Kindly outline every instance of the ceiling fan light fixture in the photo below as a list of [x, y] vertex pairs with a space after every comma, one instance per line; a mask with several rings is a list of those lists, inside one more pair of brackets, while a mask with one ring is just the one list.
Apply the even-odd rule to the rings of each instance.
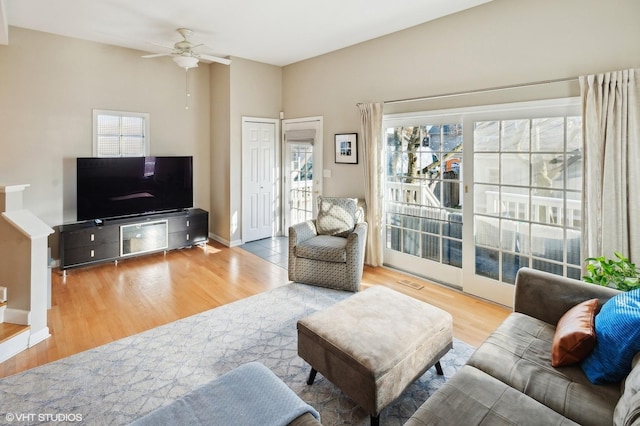
[[180, 67], [186, 69], [184, 70], [191, 68], [198, 67], [198, 58], [191, 56], [185, 56], [179, 55], [172, 58], [175, 63]]

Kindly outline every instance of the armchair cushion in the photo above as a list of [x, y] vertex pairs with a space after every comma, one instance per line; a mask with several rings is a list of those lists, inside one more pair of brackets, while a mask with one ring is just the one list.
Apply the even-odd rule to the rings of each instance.
[[295, 255], [299, 257], [330, 262], [346, 262], [346, 247], [348, 239], [344, 238], [326, 235], [319, 235], [301, 243], [295, 247]]
[[325, 197], [318, 196], [318, 214], [316, 220], [317, 233], [320, 235], [327, 235], [345, 237], [353, 230], [357, 222], [356, 214], [357, 210], [357, 199], [351, 198]]

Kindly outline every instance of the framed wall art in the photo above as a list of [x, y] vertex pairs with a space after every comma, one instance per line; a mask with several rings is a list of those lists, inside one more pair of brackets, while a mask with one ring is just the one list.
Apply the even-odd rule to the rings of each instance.
[[335, 163], [352, 164], [358, 164], [357, 139], [357, 133], [343, 133], [341, 134], [335, 134]]

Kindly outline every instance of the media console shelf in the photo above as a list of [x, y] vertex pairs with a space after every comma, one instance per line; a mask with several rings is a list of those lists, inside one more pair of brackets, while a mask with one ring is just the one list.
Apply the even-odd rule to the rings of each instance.
[[59, 243], [60, 269], [65, 274], [67, 269], [108, 261], [117, 261], [124, 258], [166, 250], [183, 248], [208, 242], [208, 212], [196, 208], [183, 211], [143, 215], [129, 218], [105, 220], [100, 224], [90, 221], [61, 225], [59, 229]]

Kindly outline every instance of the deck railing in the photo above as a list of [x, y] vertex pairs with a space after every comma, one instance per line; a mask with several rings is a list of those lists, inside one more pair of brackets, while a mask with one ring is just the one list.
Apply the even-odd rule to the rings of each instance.
[[[565, 200], [559, 198], [536, 195], [505, 193], [501, 194], [497, 191], [486, 191], [485, 195], [486, 209], [487, 214], [545, 224], [565, 224], [572, 227], [581, 227], [581, 201], [569, 199]], [[388, 201], [423, 207], [441, 207], [441, 203], [432, 191], [427, 185], [426, 181], [414, 183], [392, 182], [386, 182]], [[417, 209], [408, 208], [412, 212]]]
[[[566, 251], [566, 261], [572, 265], [580, 264], [579, 233], [576, 229], [558, 234], [556, 225], [581, 228], [581, 200], [568, 200], [538, 195], [500, 193], [496, 191], [486, 191], [481, 199], [484, 204], [475, 220], [475, 245], [518, 254], [523, 252], [544, 259], [562, 263]], [[462, 216], [459, 209], [450, 209], [442, 207], [432, 201], [433, 193], [425, 190], [423, 183], [387, 182], [387, 247], [397, 251], [452, 264], [460, 265], [462, 230]], [[529, 226], [520, 229], [526, 222], [550, 226], [537, 227], [535, 235], [530, 235]], [[513, 219], [502, 223], [502, 229], [497, 221], [501, 219]], [[479, 262], [495, 262], [495, 259], [480, 259]], [[480, 252], [479, 257], [485, 256]]]
[[503, 193], [501, 197], [499, 191], [486, 191], [487, 213], [494, 214], [519, 220], [529, 220], [533, 222], [545, 224], [566, 224], [573, 227], [580, 227], [581, 223], [581, 204], [580, 200], [566, 200], [566, 207], [564, 199], [534, 195], [531, 196], [524, 194]]

